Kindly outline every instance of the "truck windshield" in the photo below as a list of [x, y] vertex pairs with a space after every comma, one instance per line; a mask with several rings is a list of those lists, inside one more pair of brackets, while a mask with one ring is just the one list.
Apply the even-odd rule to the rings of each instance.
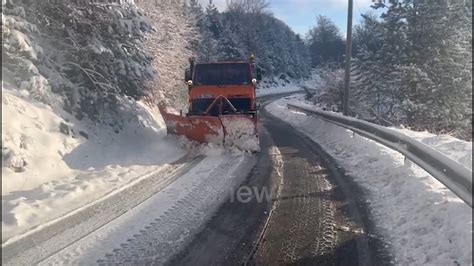
[[251, 77], [249, 67], [249, 65], [245, 63], [219, 63], [215, 64], [200, 64], [196, 65], [195, 70], [193, 83], [196, 85], [246, 85], [251, 83]]

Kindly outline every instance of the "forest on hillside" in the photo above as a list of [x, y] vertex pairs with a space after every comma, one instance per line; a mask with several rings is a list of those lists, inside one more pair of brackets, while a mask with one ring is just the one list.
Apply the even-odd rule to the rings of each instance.
[[[447, 133], [466, 139], [472, 139], [472, 1], [456, 0], [415, 1], [407, 0], [377, 1], [372, 7], [381, 11], [383, 15], [377, 16], [370, 12], [362, 15], [362, 22], [354, 27], [351, 78], [350, 114], [369, 121], [385, 125], [402, 126], [417, 130], [427, 130], [433, 133]], [[202, 8], [196, 0], [190, 0], [186, 6], [189, 16], [193, 17], [201, 35], [201, 41], [198, 47], [198, 59], [205, 61], [225, 60], [232, 58], [244, 59], [251, 53], [255, 53], [267, 77], [284, 75], [293, 78], [306, 78], [312, 67], [320, 77], [323, 83], [318, 85], [320, 92], [313, 100], [326, 108], [336, 111], [342, 111], [345, 51], [345, 37], [329, 17], [315, 15], [315, 26], [303, 37], [296, 34], [283, 22], [273, 16], [269, 8], [271, 1], [261, 0], [229, 0], [225, 11], [219, 12], [211, 0]]]
[[[24, 0], [4, 0], [2, 4], [2, 81], [27, 91], [30, 97], [53, 106], [59, 106], [79, 119], [87, 118], [98, 123], [116, 125], [116, 109], [129, 107], [129, 102], [147, 98], [151, 104], [163, 98], [184, 97], [187, 89], [179, 80], [187, 56], [194, 55], [201, 61], [245, 59], [252, 53], [256, 55], [258, 65], [267, 79], [278, 78], [297, 80], [308, 78], [312, 70], [320, 76], [319, 93], [312, 100], [333, 111], [342, 111], [343, 65], [345, 58], [345, 38], [329, 17], [315, 15], [314, 27], [305, 37], [294, 33], [291, 28], [272, 14], [270, 10], [271, 0], [228, 0], [226, 9], [220, 12], [211, 0], [204, 7], [196, 0], [169, 0], [181, 9], [185, 25], [177, 26], [182, 42], [175, 54], [168, 53], [173, 46], [165, 43], [166, 37], [159, 34], [162, 28], [169, 34], [176, 23], [160, 16], [160, 9], [167, 8], [166, 1], [145, 0], [127, 1], [77, 0], [73, 1], [59, 0], [40, 1]], [[472, 139], [472, 0], [437, 0], [429, 1], [392, 0], [380, 2], [373, 7], [382, 11], [382, 15], [364, 14], [362, 22], [354, 27], [350, 106], [351, 115], [383, 125], [405, 126], [417, 130], [427, 130], [433, 133], [447, 133], [465, 139]]]
[[[385, 125], [404, 126], [416, 130], [427, 130], [433, 133], [446, 133], [469, 140], [472, 140], [472, 1], [456, 0], [438, 0], [428, 1], [394, 0], [381, 2], [372, 8], [382, 10], [382, 15], [378, 17], [369, 12], [363, 15], [362, 23], [354, 27], [351, 78], [350, 111], [353, 116]], [[343, 65], [345, 49], [345, 39], [329, 18], [320, 16], [317, 20], [317, 25], [308, 33], [307, 42], [312, 61], [312, 67], [316, 67], [323, 81], [321, 86], [322, 92], [313, 100], [335, 111], [342, 111], [344, 79]]]
[[151, 66], [152, 59], [144, 48], [144, 35], [151, 30], [141, 11], [131, 2], [116, 3], [105, 1], [48, 1], [8, 0], [2, 2], [2, 82], [27, 92], [31, 98], [54, 107], [62, 108], [79, 119], [87, 118], [96, 123], [110, 124], [114, 128], [117, 124], [116, 110], [128, 106], [129, 100], [138, 100], [149, 93], [144, 85], [155, 74]]
[[246, 60], [250, 54], [255, 54], [263, 74], [268, 77], [284, 75], [290, 78], [304, 78], [309, 76], [310, 65], [308, 51], [301, 36], [294, 33], [288, 25], [273, 16], [269, 10], [270, 1], [261, 0], [227, 0], [227, 10], [219, 12], [212, 0], [203, 8], [197, 0], [190, 0], [186, 6], [189, 16], [194, 18], [202, 38], [197, 51], [198, 60], [207, 61], [242, 59]]

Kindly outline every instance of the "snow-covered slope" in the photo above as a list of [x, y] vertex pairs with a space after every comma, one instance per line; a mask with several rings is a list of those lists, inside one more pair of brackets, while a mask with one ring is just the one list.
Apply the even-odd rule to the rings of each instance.
[[[2, 243], [16, 237], [98, 199], [159, 169], [183, 156], [186, 152], [174, 138], [166, 136], [166, 129], [157, 108], [151, 107], [155, 99], [164, 100], [179, 109], [185, 107], [187, 102], [187, 88], [182, 81], [182, 75], [193, 50], [191, 42], [197, 37], [190, 23], [183, 14], [183, 8], [180, 1], [137, 1], [155, 30], [147, 34], [146, 46], [154, 60], [154, 67], [157, 73], [156, 77], [151, 84], [155, 98], [147, 99], [148, 106], [139, 102], [125, 99], [117, 114], [112, 114], [123, 123], [120, 127], [94, 124], [86, 119], [80, 121], [62, 110], [61, 103], [53, 107], [36, 101], [28, 91], [2, 84]], [[60, 99], [59, 95], [48, 93], [50, 97]]]
[[[322, 146], [328, 153], [336, 159], [351, 177], [367, 191], [367, 200], [371, 210], [371, 214], [379, 231], [392, 250], [397, 265], [472, 265], [472, 209], [443, 185], [415, 164], [405, 164], [402, 155], [375, 142], [357, 135], [353, 136], [350, 131], [319, 119], [299, 112], [289, 110], [285, 105], [289, 102], [305, 102], [300, 98], [289, 98], [271, 104], [266, 108], [273, 114], [279, 117], [307, 135]], [[472, 164], [472, 143], [460, 141], [448, 136], [435, 136], [406, 130], [402, 132], [420, 140], [463, 164]]]
[[167, 137], [160, 117], [155, 118], [150, 109], [140, 103], [136, 107], [136, 112], [130, 113], [126, 111], [119, 115], [124, 119], [124, 126], [121, 132], [115, 133], [110, 127], [93, 125], [85, 121], [78, 121], [66, 113], [30, 99], [27, 92], [2, 88], [2, 242], [100, 198], [108, 193], [161, 168], [165, 164], [173, 162], [185, 154], [175, 139]]
[[282, 93], [298, 91], [304, 90], [315, 91], [321, 81], [319, 75], [318, 71], [313, 70], [310, 77], [306, 79], [293, 79], [289, 78], [284, 75], [276, 76], [271, 78], [267, 78], [263, 79], [261, 83], [257, 87], [257, 91], [256, 89], [257, 96], [261, 96]]
[[302, 90], [301, 86], [300, 85], [297, 81], [293, 81], [278, 79], [264, 79], [257, 87], [257, 88], [256, 92], [257, 96], [262, 96], [281, 93], [297, 91]]

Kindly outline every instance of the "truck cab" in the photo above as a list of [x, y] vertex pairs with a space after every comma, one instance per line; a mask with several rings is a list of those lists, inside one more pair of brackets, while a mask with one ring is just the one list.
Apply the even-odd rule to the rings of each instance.
[[190, 66], [185, 75], [189, 89], [189, 115], [204, 115], [215, 116], [233, 114], [243, 114], [256, 116], [256, 86], [261, 77], [259, 69], [257, 69], [253, 60], [245, 61], [222, 62], [210, 63], [201, 63], [195, 64], [193, 59], [190, 59]]
[[160, 102], [158, 107], [166, 124], [168, 134], [183, 136], [190, 140], [202, 143], [219, 143], [225, 146], [232, 146], [245, 151], [256, 152], [260, 151], [257, 121], [256, 86], [261, 77], [260, 73], [252, 58], [248, 61], [241, 61], [206, 63], [195, 64], [194, 60], [190, 60], [190, 67], [185, 74], [185, 80], [188, 85], [189, 101], [189, 110], [184, 116], [167, 107], [164, 102]]

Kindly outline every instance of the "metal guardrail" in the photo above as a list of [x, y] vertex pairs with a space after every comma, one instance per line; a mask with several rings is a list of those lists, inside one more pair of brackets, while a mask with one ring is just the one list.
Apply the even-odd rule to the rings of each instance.
[[472, 171], [470, 171], [462, 165], [428, 146], [407, 136], [390, 129], [372, 123], [330, 112], [318, 110], [295, 104], [287, 104], [288, 108], [296, 110], [307, 114], [314, 115], [324, 120], [329, 122], [351, 130], [360, 135], [366, 137], [397, 151], [401, 153], [413, 162], [421, 167], [446, 186], [472, 208]]

